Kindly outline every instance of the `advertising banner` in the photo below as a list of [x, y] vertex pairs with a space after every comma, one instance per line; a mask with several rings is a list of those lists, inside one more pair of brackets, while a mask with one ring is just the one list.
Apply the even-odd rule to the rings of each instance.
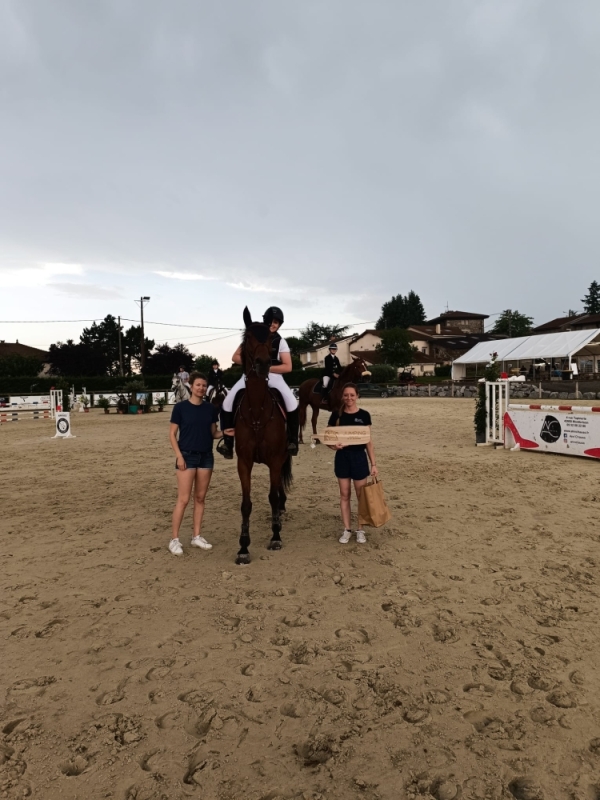
[[590, 409], [582, 409], [574, 406], [568, 411], [553, 407], [517, 408], [510, 407], [504, 416], [504, 434], [505, 448], [510, 449], [518, 445], [521, 450], [529, 450], [535, 452], [546, 452], [600, 459], [600, 414]]

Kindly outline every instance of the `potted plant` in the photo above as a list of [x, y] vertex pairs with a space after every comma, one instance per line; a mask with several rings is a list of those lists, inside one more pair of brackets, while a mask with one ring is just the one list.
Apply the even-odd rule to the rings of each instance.
[[108, 397], [102, 397], [97, 400], [97, 406], [103, 409], [105, 414], [109, 414], [110, 401]]
[[167, 402], [166, 397], [162, 396], [161, 396], [157, 398], [157, 401], [158, 411], [162, 413]]
[[81, 394], [79, 398], [79, 402], [83, 405], [85, 413], [89, 413], [89, 397], [86, 395]]
[[138, 393], [145, 390], [145, 386], [143, 380], [133, 380], [125, 384], [123, 389], [129, 393], [129, 414], [137, 414], [139, 410], [139, 406], [137, 396]]
[[476, 444], [486, 444], [487, 424], [486, 399], [486, 382], [491, 382], [499, 380], [500, 368], [496, 361], [497, 357], [497, 352], [491, 353], [490, 362], [485, 366], [484, 375], [485, 380], [478, 384], [478, 394], [475, 405], [474, 425], [476, 436]]

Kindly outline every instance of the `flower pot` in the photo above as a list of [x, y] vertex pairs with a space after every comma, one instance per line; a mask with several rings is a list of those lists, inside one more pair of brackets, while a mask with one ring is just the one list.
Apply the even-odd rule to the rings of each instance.
[[85, 413], [89, 413], [89, 408], [87, 407], [85, 407], [84, 410]]
[[109, 409], [107, 408], [105, 408], [104, 411], [105, 414], [109, 414]]
[[136, 405], [130, 405], [129, 408], [129, 413], [132, 414], [137, 414], [138, 410], [138, 406]]
[[138, 408], [137, 413], [139, 415], [141, 415], [145, 412], [143, 411], [145, 410]]
[[158, 410], [159, 412], [163, 412], [164, 408], [163, 406], [158, 406]]
[[484, 431], [476, 431], [476, 444], [485, 444], [486, 440], [486, 432]]

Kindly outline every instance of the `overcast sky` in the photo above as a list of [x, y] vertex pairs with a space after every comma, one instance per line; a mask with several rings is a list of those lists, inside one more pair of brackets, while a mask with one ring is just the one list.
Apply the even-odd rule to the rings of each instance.
[[[538, 323], [577, 308], [591, 280], [599, 279], [600, 135], [600, 3], [596, 0], [161, 0], [0, 0], [0, 320], [101, 318], [108, 313], [136, 318], [134, 298], [149, 294], [148, 320], [237, 328], [246, 303], [257, 318], [272, 302], [284, 307], [288, 332], [310, 321], [356, 323], [376, 319], [386, 298], [415, 289], [431, 317], [448, 308], [492, 314], [510, 306], [533, 316]], [[157, 340], [185, 341], [193, 351], [227, 357], [238, 337], [200, 344], [229, 332], [148, 327]], [[80, 333], [80, 323], [65, 325], [0, 325], [0, 338], [43, 346]]]

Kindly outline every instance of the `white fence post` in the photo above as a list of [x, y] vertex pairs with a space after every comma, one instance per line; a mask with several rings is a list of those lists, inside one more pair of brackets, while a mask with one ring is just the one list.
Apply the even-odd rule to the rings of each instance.
[[505, 413], [507, 409], [507, 394], [508, 386], [506, 381], [490, 382], [486, 382], [486, 444], [502, 444], [504, 441], [503, 422]]

